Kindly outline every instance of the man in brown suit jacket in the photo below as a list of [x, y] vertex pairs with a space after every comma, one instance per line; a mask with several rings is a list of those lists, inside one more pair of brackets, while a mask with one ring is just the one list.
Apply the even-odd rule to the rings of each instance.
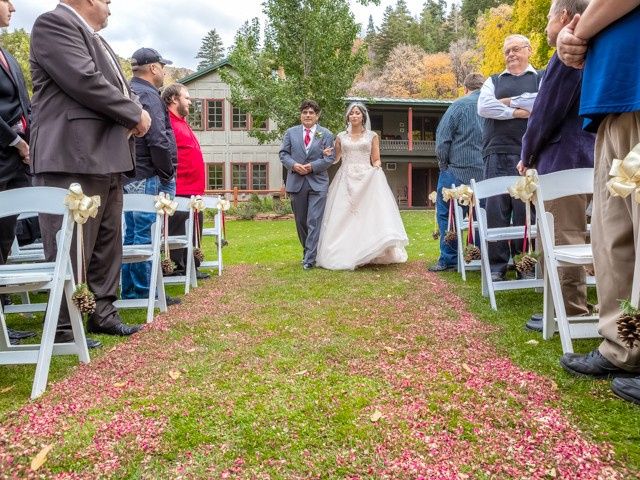
[[[134, 334], [140, 327], [123, 324], [113, 303], [117, 298], [122, 252], [121, 216], [123, 204], [121, 174], [134, 171], [133, 136], [142, 136], [148, 130], [151, 120], [130, 90], [113, 51], [97, 32], [107, 26], [110, 0], [62, 0], [56, 8], [39, 16], [32, 29], [30, 60], [33, 82], [31, 146], [31, 156], [36, 185], [68, 188], [71, 183], [78, 181], [87, 195], [99, 195], [102, 201], [98, 216], [85, 225], [84, 246], [87, 269], [87, 281], [96, 298], [96, 311], [88, 317], [88, 332], [122, 335]], [[55, 255], [55, 235], [61, 224], [60, 217], [42, 215], [41, 220], [46, 257], [51, 260]], [[66, 308], [61, 311], [56, 342], [70, 341], [73, 337]], [[98, 346], [100, 342], [90, 341], [90, 346]], [[77, 255], [72, 252], [72, 262]]]

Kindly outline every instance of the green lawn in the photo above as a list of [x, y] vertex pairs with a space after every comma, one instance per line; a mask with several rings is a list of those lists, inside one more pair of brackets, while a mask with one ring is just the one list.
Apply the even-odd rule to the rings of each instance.
[[[464, 447], [446, 454], [462, 463], [459, 471], [473, 473], [470, 478], [523, 478], [533, 471], [501, 469], [501, 465], [519, 462], [501, 457], [500, 433], [519, 436], [531, 413], [535, 387], [522, 398], [510, 391], [506, 372], [494, 371], [488, 399], [463, 387], [459, 377], [482, 367], [486, 344], [524, 370], [541, 374], [540, 392], [556, 392], [543, 402], [565, 413], [590, 442], [612, 444], [617, 464], [625, 465], [633, 472], [640, 471], [640, 409], [612, 396], [605, 381], [578, 380], [564, 373], [557, 364], [561, 353], [559, 338], [547, 342], [522, 327], [530, 314], [540, 310], [542, 294], [528, 291], [498, 293], [497, 313], [480, 294], [479, 273], [471, 271], [465, 284], [456, 273], [441, 274], [447, 285], [429, 285], [423, 270], [437, 259], [438, 243], [432, 239], [433, 212], [402, 212], [409, 238], [409, 266], [367, 267], [354, 272], [302, 271], [299, 262], [301, 252], [292, 221], [231, 221], [227, 223], [228, 246], [224, 249], [226, 271], [183, 299], [185, 304], [160, 317], [146, 333], [127, 340], [98, 335], [105, 347], [92, 352], [93, 365], [79, 369], [72, 358], [54, 358], [49, 381], [62, 382], [43, 397], [42, 404], [29, 402], [33, 366], [0, 367], [0, 425], [23, 423], [30, 411], [56, 412], [51, 431], [43, 427], [42, 441], [32, 441], [15, 455], [25, 461], [47, 440], [56, 445], [47, 463], [48, 473], [83, 472], [87, 477], [136, 478], [378, 478], [384, 471], [388, 478], [416, 478], [383, 460], [400, 458], [403, 451], [417, 451], [434, 460], [440, 458], [416, 439], [416, 432], [428, 431], [434, 439], [444, 430], [454, 433]], [[448, 337], [463, 356], [456, 364], [433, 370], [417, 361], [429, 353], [437, 363]], [[552, 462], [554, 448], [542, 443], [532, 461], [545, 464], [551, 478], [564, 467]], [[497, 444], [491, 443], [480, 418], [473, 416], [488, 400], [497, 406], [490, 422]], [[463, 304], [486, 328], [486, 332], [462, 331]], [[39, 318], [10, 317], [11, 328], [39, 329]], [[419, 418], [430, 420], [416, 427], [415, 416], [404, 416], [408, 407], [425, 400]], [[78, 388], [76, 403], [62, 414], [54, 405], [67, 404], [69, 387]], [[144, 312], [124, 311], [126, 322], [143, 322]], [[576, 351], [589, 351], [599, 343], [595, 340], [575, 342]], [[0, 471], [3, 447], [11, 453], [0, 428]], [[450, 294], [458, 295], [465, 304], [442, 300]], [[384, 414], [383, 421], [371, 420], [378, 410]], [[512, 407], [512, 418], [500, 411]], [[179, 287], [172, 286], [169, 293], [179, 294]], [[14, 413], [26, 405], [21, 417]], [[484, 345], [474, 352], [475, 342]]]

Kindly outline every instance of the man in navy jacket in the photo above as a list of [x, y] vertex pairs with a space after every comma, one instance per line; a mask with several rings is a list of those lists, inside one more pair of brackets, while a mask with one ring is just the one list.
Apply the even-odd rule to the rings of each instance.
[[[523, 175], [528, 168], [535, 168], [540, 175], [575, 168], [593, 168], [593, 160], [595, 135], [582, 129], [582, 120], [579, 115], [580, 96], [582, 81], [582, 71], [564, 65], [554, 53], [546, 69], [527, 126], [522, 145], [521, 159], [517, 170]], [[545, 203], [545, 208], [554, 215], [555, 227], [555, 244], [560, 245], [584, 243], [586, 232], [586, 211], [588, 200], [587, 195], [577, 195]], [[560, 269], [560, 278], [567, 316], [576, 316], [588, 314], [584, 268], [580, 266]], [[575, 14], [581, 14], [588, 5], [589, 0], [556, 0], [551, 4], [546, 32], [549, 45], [554, 46], [560, 30], [569, 23]], [[542, 314], [535, 314], [527, 324], [527, 328], [542, 332]]]

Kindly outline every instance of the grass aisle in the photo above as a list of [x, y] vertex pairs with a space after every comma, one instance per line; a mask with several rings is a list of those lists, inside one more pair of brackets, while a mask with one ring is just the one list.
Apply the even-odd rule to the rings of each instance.
[[[211, 279], [135, 337], [105, 347], [89, 366], [73, 367], [57, 358], [54, 363], [55, 382], [40, 401], [26, 403], [25, 396], [0, 403], [0, 478], [113, 478], [372, 479], [635, 478], [638, 450], [632, 435], [639, 423], [637, 409], [604, 397], [602, 381], [587, 389], [550, 369], [558, 341], [541, 343], [539, 351], [524, 343], [533, 335], [520, 331], [507, 335], [503, 317], [492, 317], [478, 301], [467, 297], [477, 285], [462, 285], [451, 277], [427, 273], [423, 259], [434, 259], [433, 243], [425, 241], [432, 229], [431, 217], [419, 212], [403, 215], [412, 241], [409, 264], [383, 268], [369, 267], [353, 272], [303, 271], [297, 261], [299, 253], [291, 222], [230, 222], [228, 227], [231, 245], [224, 252], [231, 265], [221, 278]], [[523, 311], [536, 305], [537, 296], [521, 296], [514, 304], [507, 295], [501, 298], [511, 323], [522, 321]], [[30, 367], [2, 367], [1, 392], [8, 377], [28, 391]], [[611, 404], [613, 416], [599, 419], [599, 428], [590, 427], [587, 416]], [[41, 470], [30, 472], [30, 461], [46, 446], [52, 447]], [[631, 425], [610, 443], [600, 440], [626, 417]], [[597, 395], [590, 410], [577, 398], [595, 388]], [[528, 356], [513, 353], [529, 348]]]

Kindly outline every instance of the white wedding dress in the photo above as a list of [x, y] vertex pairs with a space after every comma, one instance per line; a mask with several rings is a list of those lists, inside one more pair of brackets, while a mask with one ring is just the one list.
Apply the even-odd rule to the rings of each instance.
[[320, 235], [316, 264], [320, 267], [333, 270], [352, 270], [362, 265], [373, 263], [379, 264], [402, 263], [407, 261], [407, 254], [404, 247], [409, 243], [395, 198], [392, 193], [382, 169], [373, 167], [370, 160], [373, 137], [377, 134], [367, 129], [359, 139], [353, 139], [345, 131], [339, 134], [341, 149], [342, 164], [329, 188]]

